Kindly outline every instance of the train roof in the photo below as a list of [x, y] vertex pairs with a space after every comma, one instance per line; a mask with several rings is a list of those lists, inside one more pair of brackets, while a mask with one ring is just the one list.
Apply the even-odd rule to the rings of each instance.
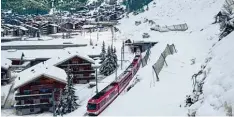
[[114, 87], [114, 83], [112, 83], [99, 92], [94, 96], [93, 95], [92, 99], [98, 99], [104, 95], [105, 95], [105, 93]]
[[129, 74], [130, 70], [129, 69], [125, 70], [118, 78], [120, 78], [115, 81], [118, 82], [122, 80], [125, 76]]

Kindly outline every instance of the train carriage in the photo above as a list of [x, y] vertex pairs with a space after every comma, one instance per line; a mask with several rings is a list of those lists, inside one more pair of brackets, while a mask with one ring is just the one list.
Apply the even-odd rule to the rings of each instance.
[[87, 109], [87, 113], [90, 115], [99, 115], [107, 106], [113, 102], [115, 98], [117, 98], [119, 94], [123, 91], [132, 79], [137, 72], [141, 64], [141, 55], [140, 51], [138, 51], [135, 56], [132, 62], [128, 67], [118, 78], [119, 79], [113, 82], [109, 85], [106, 87], [101, 91], [91, 98], [88, 102]]
[[118, 84], [116, 83], [112, 83], [106, 87], [101, 91], [91, 98], [88, 102], [87, 108], [88, 112], [88, 114], [93, 115], [97, 115], [103, 111], [118, 95]]

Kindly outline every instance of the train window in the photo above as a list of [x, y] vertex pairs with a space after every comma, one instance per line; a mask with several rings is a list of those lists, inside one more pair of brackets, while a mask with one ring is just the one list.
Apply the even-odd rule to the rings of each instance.
[[96, 104], [88, 103], [88, 110], [96, 110]]

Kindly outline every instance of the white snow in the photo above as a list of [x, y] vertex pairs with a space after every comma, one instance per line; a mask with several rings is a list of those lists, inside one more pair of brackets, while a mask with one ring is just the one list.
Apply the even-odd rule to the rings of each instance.
[[1, 57], [1, 67], [5, 69], [7, 69], [12, 65], [12, 61], [3, 57]]
[[8, 95], [11, 88], [12, 84], [8, 84], [4, 86], [1, 86], [1, 105], [3, 106], [4, 105]]
[[234, 54], [234, 47], [230, 45], [230, 44], [234, 42], [233, 37], [234, 37], [234, 33], [232, 33], [218, 43], [215, 44], [217, 45], [213, 47], [210, 56], [213, 58], [208, 65], [206, 70], [207, 72], [210, 68], [210, 72], [207, 77], [203, 88], [204, 92], [204, 100], [203, 104], [200, 105], [200, 108], [198, 108], [197, 115], [212, 115], [225, 116], [227, 112], [227, 107], [226, 109], [224, 105], [226, 101], [227, 105], [232, 107], [232, 111], [233, 113], [234, 103], [234, 78], [233, 80], [234, 72], [233, 62]]
[[15, 41], [2, 43], [3, 46], [7, 46], [11, 45], [9, 46], [20, 45], [61, 45], [65, 42], [71, 42], [73, 44], [88, 44], [84, 41], [77, 41], [79, 40], [77, 39], [82, 40], [83, 37], [77, 35], [75, 39], [74, 38], [72, 39], [59, 39], [47, 40], [43, 40], [43, 39], [40, 41]]

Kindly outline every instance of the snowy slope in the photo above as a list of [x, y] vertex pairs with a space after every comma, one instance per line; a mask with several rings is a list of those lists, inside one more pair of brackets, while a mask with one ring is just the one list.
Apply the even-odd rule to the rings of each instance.
[[[216, 115], [223, 116], [227, 114], [229, 110], [228, 111], [228, 107], [232, 107], [232, 113], [234, 110], [234, 78], [233, 80], [234, 74], [233, 60], [234, 56], [234, 48], [231, 44], [234, 42], [233, 37], [234, 39], [234, 34], [232, 31], [232, 33], [225, 38], [225, 39], [218, 43], [212, 49], [212, 51], [210, 55], [212, 59], [208, 65], [206, 70], [210, 69], [210, 71], [208, 75], [207, 76], [206, 81], [203, 88], [204, 92], [204, 102], [200, 105], [199, 101], [198, 104], [190, 108], [198, 107], [197, 115]], [[224, 104], [226, 103], [227, 105]]]
[[[213, 44], [218, 41], [219, 26], [210, 24], [214, 21], [213, 17], [221, 8], [223, 1], [217, 0], [172, 0], [154, 0], [150, 6], [150, 10], [136, 16], [130, 16], [130, 18], [123, 19], [120, 26], [117, 28], [121, 29], [121, 33], [117, 38], [121, 38], [137, 40], [142, 40], [142, 34], [146, 32], [151, 36], [148, 40], [160, 41], [151, 50], [150, 60], [149, 65], [139, 70], [138, 76], [143, 80], [128, 92], [125, 93], [116, 99], [101, 115], [122, 115], [129, 116], [138, 115], [142, 116], [149, 115], [147, 116], [158, 115], [186, 115], [188, 112], [187, 108], [184, 108], [184, 104], [185, 96], [192, 92], [192, 83], [191, 76], [198, 71], [205, 60], [209, 55], [210, 50]], [[215, 81], [211, 80], [209, 84], [209, 79], [208, 77], [204, 88], [205, 98], [211, 98], [213, 105], [211, 106], [210, 99], [205, 99], [205, 103], [198, 111], [198, 115], [225, 115], [225, 114], [222, 108], [216, 113], [212, 113], [217, 110], [217, 108], [223, 106], [224, 100], [233, 105], [233, 101], [229, 98], [234, 96], [233, 90], [230, 89], [234, 85], [230, 74], [232, 70], [224, 72], [222, 77], [227, 76], [226, 80], [222, 82], [218, 78]], [[156, 61], [166, 46], [166, 44], [170, 44], [174, 43], [178, 52], [177, 54], [169, 56], [166, 61], [170, 66], [165, 66], [159, 75], [160, 81], [155, 83], [155, 73], [153, 76], [152, 66]], [[186, 32], [171, 32], [161, 33], [150, 30], [151, 25], [144, 23], [137, 26], [134, 25], [135, 21], [139, 21], [143, 22], [145, 18], [155, 21], [157, 25], [170, 25], [183, 23], [187, 23], [189, 28]], [[223, 97], [217, 99], [212, 97], [216, 94], [219, 98], [223, 90], [226, 91]], [[221, 82], [221, 86], [224, 86], [224, 89], [220, 89], [214, 82], [218, 84]], [[193, 58], [196, 58], [196, 62], [194, 65], [190, 65]], [[224, 53], [221, 52], [216, 55], [221, 58]], [[232, 60], [225, 60], [226, 65]], [[216, 64], [216, 69], [223, 69]], [[230, 42], [226, 43], [231, 49]], [[227, 67], [220, 62], [220, 66]], [[214, 91], [218, 87], [221, 91]], [[227, 86], [230, 90], [226, 92]], [[152, 5], [154, 1], [157, 5]], [[221, 48], [230, 49], [223, 46]], [[231, 34], [229, 38], [234, 37]]]

